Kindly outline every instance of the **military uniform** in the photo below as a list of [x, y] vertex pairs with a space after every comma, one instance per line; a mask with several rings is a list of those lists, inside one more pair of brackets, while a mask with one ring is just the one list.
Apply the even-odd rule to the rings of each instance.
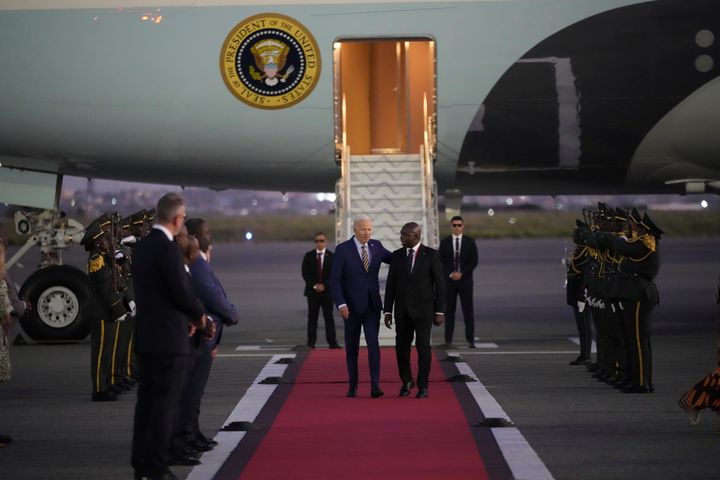
[[[585, 296], [585, 270], [589, 268], [590, 252], [590, 248], [586, 245], [577, 245], [567, 260], [566, 289], [566, 294], [567, 304], [572, 308], [579, 336], [580, 352], [577, 358], [569, 363], [572, 365], [590, 364], [591, 360], [591, 353], [592, 335], [590, 311], [587, 307]], [[578, 221], [578, 227], [583, 222]]]
[[82, 243], [89, 252], [88, 265], [88, 274], [90, 281], [92, 294], [88, 298], [83, 310], [90, 322], [92, 399], [96, 401], [116, 400], [116, 391], [112, 388], [114, 377], [114, 364], [117, 360], [117, 338], [115, 321], [122, 319], [128, 312], [122, 300], [120, 282], [112, 253], [112, 242], [105, 229], [112, 221], [109, 215], [105, 214], [91, 223], [86, 230]]
[[598, 233], [597, 238], [599, 242], [609, 247], [622, 256], [612, 286], [611, 297], [618, 300], [618, 305], [627, 344], [627, 372], [630, 385], [622, 391], [629, 393], [645, 393], [653, 391], [651, 337], [651, 312], [659, 302], [659, 295], [654, 279], [660, 269], [659, 237], [662, 232], [652, 221], [647, 214], [642, 218], [634, 208], [630, 216], [632, 230], [630, 237], [622, 236], [618, 237], [607, 233]]

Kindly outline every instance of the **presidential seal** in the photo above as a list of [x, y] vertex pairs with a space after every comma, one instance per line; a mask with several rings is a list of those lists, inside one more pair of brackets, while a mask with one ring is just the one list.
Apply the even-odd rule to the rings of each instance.
[[220, 59], [221, 75], [227, 87], [238, 99], [251, 106], [266, 109], [276, 109], [289, 107], [305, 99], [311, 92], [319, 79], [321, 63], [319, 50], [315, 39], [303, 25], [290, 17], [273, 13], [266, 13], [250, 17], [237, 24], [228, 35], [223, 43]]

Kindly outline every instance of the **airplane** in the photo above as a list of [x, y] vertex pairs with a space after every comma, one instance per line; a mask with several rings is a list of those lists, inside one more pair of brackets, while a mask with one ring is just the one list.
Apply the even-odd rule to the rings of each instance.
[[[431, 180], [438, 187], [422, 197], [428, 211], [441, 193], [448, 199], [477, 194], [683, 193], [720, 192], [720, 3], [715, 0], [394, 0], [287, 0], [280, 2], [230, 0], [4, 0], [0, 10], [0, 202], [51, 209], [55, 207], [64, 175], [225, 189], [244, 188], [285, 191], [333, 191], [348, 192], [335, 183], [348, 173], [350, 154], [375, 156], [385, 163], [391, 154], [424, 154]], [[33, 291], [50, 284], [46, 274]], [[61, 331], [73, 323], [60, 321]]]

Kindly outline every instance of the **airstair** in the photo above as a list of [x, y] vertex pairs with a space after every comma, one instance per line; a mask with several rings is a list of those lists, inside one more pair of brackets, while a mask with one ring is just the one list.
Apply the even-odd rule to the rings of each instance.
[[438, 240], [437, 189], [432, 173], [432, 163], [428, 155], [388, 153], [352, 156], [346, 146], [346, 154], [342, 160], [342, 176], [338, 181], [336, 187], [337, 208], [336, 213], [336, 238], [339, 243], [353, 235], [353, 217], [362, 214], [369, 215], [373, 220], [373, 238], [379, 240], [391, 251], [400, 247], [399, 238], [400, 229], [405, 223], [414, 221], [422, 226], [423, 234], [422, 243], [437, 249]]

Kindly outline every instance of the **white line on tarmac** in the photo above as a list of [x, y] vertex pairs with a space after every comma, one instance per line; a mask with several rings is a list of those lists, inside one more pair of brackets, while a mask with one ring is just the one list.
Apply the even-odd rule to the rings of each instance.
[[[268, 377], [282, 377], [288, 365], [274, 363], [283, 358], [295, 358], [296, 354], [279, 354], [272, 357], [261, 371], [225, 421], [224, 426], [227, 426], [234, 422], [247, 422], [252, 423], [277, 387], [277, 385], [267, 385], [258, 383]], [[203, 454], [201, 464], [193, 468], [186, 480], [205, 480], [213, 478], [245, 435], [245, 431], [221, 431], [213, 438], [219, 444], [212, 450]]]
[[[553, 477], [537, 454], [528, 443], [517, 427], [498, 427], [491, 430], [506, 461], [515, 479], [520, 480], [553, 480]], [[510, 418], [487, 390], [467, 363], [459, 362], [454, 364], [458, 369], [459, 373], [468, 375], [479, 380], [475, 382], [469, 382], [465, 384], [469, 390], [486, 418], [504, 418], [511, 422]]]

